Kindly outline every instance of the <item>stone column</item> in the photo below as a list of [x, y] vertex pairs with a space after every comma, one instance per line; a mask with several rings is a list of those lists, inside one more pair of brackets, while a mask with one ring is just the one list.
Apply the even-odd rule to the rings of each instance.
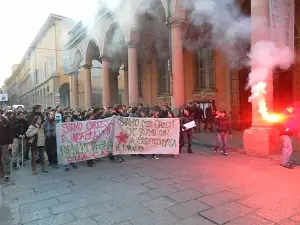
[[112, 106], [111, 105], [111, 98], [110, 77], [110, 71], [111, 63], [110, 59], [106, 58], [107, 57], [102, 57], [102, 96], [103, 106], [108, 107]]
[[137, 58], [137, 56], [136, 43], [131, 42], [129, 43], [128, 44], [128, 72], [129, 72], [128, 76], [128, 80], [129, 98], [129, 106], [133, 107], [134, 106], [138, 106], [139, 100], [138, 78]]
[[152, 105], [152, 63], [151, 59], [150, 59], [146, 61], [146, 72], [143, 81], [145, 81], [145, 83], [143, 87], [145, 88], [144, 95], [145, 96], [144, 99], [146, 104]]
[[185, 104], [185, 86], [184, 79], [183, 58], [183, 54], [182, 33], [181, 24], [179, 21], [175, 20], [170, 20], [172, 21], [169, 21], [171, 28], [171, 33], [172, 63], [172, 74], [171, 81], [172, 87], [171, 85], [172, 91], [172, 108], [175, 109], [179, 109], [179, 108], [184, 106]]
[[125, 101], [124, 103], [128, 108], [129, 104], [129, 94], [128, 79], [128, 69], [127, 64], [124, 68], [124, 99]]
[[[243, 138], [244, 150], [252, 153], [259, 156], [266, 156], [271, 153], [278, 152], [280, 149], [279, 135], [277, 130], [273, 128], [271, 124], [263, 120], [261, 115], [258, 111], [258, 100], [254, 100], [252, 103], [252, 125], [250, 129], [244, 131]], [[269, 24], [269, 0], [251, 0], [251, 18], [265, 18], [267, 24]], [[266, 40], [270, 40], [270, 29], [261, 29], [260, 24], [256, 24], [262, 22], [257, 20], [253, 20], [252, 25], [253, 27], [251, 37], [251, 45], [253, 46], [259, 41]], [[273, 110], [273, 78], [272, 71], [270, 71], [268, 78], [266, 81], [268, 86], [267, 91], [266, 100], [269, 111], [272, 112]], [[255, 64], [252, 69], [256, 68]]]
[[83, 67], [85, 71], [85, 89], [85, 109], [88, 109], [92, 107], [92, 90], [91, 73], [91, 65], [84, 65]]
[[71, 97], [71, 107], [74, 108], [79, 106], [79, 101], [78, 84], [78, 75], [73, 75], [70, 77], [71, 83], [71, 89], [70, 93]]
[[112, 70], [111, 69], [110, 78], [110, 86], [111, 90], [110, 91], [110, 95], [112, 107], [116, 104], [118, 104], [118, 76], [119, 72]]

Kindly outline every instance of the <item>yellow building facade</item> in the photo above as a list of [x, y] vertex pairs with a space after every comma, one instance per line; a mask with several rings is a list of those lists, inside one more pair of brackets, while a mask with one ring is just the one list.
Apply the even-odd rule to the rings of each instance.
[[45, 22], [44, 24], [26, 52], [22, 60], [14, 72], [16, 77], [16, 83], [18, 90], [18, 95], [16, 104], [22, 104], [29, 108], [39, 103], [44, 108], [48, 106], [55, 106], [60, 104], [65, 106], [69, 105], [69, 77], [64, 75], [64, 57], [65, 55], [64, 46], [67, 33], [75, 24], [74, 20], [57, 15], [51, 14]]

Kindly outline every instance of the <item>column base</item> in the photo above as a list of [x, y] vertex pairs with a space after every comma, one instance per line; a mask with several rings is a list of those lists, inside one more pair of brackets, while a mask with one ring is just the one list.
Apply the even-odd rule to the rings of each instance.
[[281, 143], [279, 133], [277, 129], [270, 127], [252, 127], [244, 131], [243, 136], [243, 142], [244, 150], [247, 152], [256, 156], [264, 157], [270, 155], [270, 154], [279, 153], [281, 149]]

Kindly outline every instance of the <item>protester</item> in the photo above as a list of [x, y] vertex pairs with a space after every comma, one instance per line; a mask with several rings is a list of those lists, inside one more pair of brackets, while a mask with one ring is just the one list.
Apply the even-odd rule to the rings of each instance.
[[[74, 163], [69, 163], [71, 164], [66, 164], [65, 167], [65, 172], [69, 171], [71, 166], [73, 168], [76, 169], [77, 169], [77, 165]], [[69, 116], [64, 116], [63, 121], [64, 123], [71, 122], [72, 122], [72, 117], [68, 115]]]
[[186, 124], [190, 122], [194, 121], [194, 119], [193, 115], [190, 114], [189, 107], [187, 107], [184, 109], [184, 113], [183, 115], [180, 119], [180, 144], [179, 151], [181, 154], [182, 149], [187, 141], [188, 143], [188, 153], [193, 153], [192, 149], [191, 151], [192, 141], [192, 128], [186, 129], [188, 128], [185, 128], [184, 124]]
[[205, 109], [205, 115], [206, 117], [205, 122], [204, 131], [206, 131], [209, 124], [209, 128], [211, 132], [214, 132], [214, 126], [216, 113], [216, 109], [213, 104], [212, 101], [210, 104], [209, 102], [209, 106]]
[[232, 129], [230, 120], [228, 119], [225, 111], [222, 111], [217, 113], [216, 120], [217, 142], [217, 144], [215, 148], [214, 147], [214, 152], [215, 156], [217, 154], [217, 150], [221, 148], [222, 149], [221, 152], [226, 156], [228, 155], [227, 151], [228, 147], [228, 133], [232, 138]]
[[[23, 163], [20, 161], [19, 161], [21, 152], [23, 151], [23, 158], [25, 154], [26, 155], [28, 156], [28, 154], [25, 141], [25, 135], [28, 128], [28, 122], [26, 119], [26, 117], [25, 112], [21, 111], [19, 111], [17, 117], [17, 119], [13, 121], [12, 126], [12, 130], [14, 141], [13, 139], [12, 152], [12, 162], [13, 162], [12, 166], [13, 168], [17, 168], [18, 164], [18, 160], [20, 165]], [[23, 146], [23, 150], [22, 148]]]
[[55, 112], [51, 111], [49, 114], [47, 119], [45, 123], [44, 124], [45, 142], [47, 147], [46, 150], [48, 157], [48, 159], [51, 167], [52, 166], [54, 168], [59, 168], [58, 165], [57, 156], [57, 152], [56, 133], [56, 129]]
[[4, 110], [0, 109], [0, 175], [2, 176], [4, 175], [6, 180], [10, 179], [11, 171], [11, 165], [10, 167], [11, 161], [10, 152], [12, 149], [13, 137], [12, 132], [11, 125], [8, 120], [3, 117]]
[[32, 123], [29, 127], [26, 133], [26, 135], [29, 139], [29, 141], [31, 149], [31, 157], [32, 171], [32, 175], [36, 175], [36, 163], [37, 153], [39, 153], [40, 162], [42, 170], [42, 172], [47, 173], [49, 172], [46, 168], [45, 157], [45, 141], [44, 128], [42, 124], [42, 120], [41, 116], [37, 116], [33, 118]]

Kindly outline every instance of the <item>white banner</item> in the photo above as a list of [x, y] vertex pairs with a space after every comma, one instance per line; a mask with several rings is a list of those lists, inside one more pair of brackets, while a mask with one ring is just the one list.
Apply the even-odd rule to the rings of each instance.
[[272, 40], [276, 42], [278, 47], [283, 47], [288, 46], [293, 53], [294, 53], [295, 28], [295, 1], [293, 0], [269, 0], [270, 25], [270, 31]]
[[113, 155], [138, 154], [179, 154], [179, 148], [180, 122], [178, 118], [172, 119], [141, 118], [135, 118], [115, 117], [114, 130]]
[[113, 137], [113, 131], [114, 117], [100, 120], [92, 120], [79, 122], [63, 123], [58, 123], [56, 126], [57, 141], [58, 157], [59, 163], [64, 165], [75, 162], [84, 161], [91, 159], [100, 158], [106, 156], [110, 153], [112, 153]]

